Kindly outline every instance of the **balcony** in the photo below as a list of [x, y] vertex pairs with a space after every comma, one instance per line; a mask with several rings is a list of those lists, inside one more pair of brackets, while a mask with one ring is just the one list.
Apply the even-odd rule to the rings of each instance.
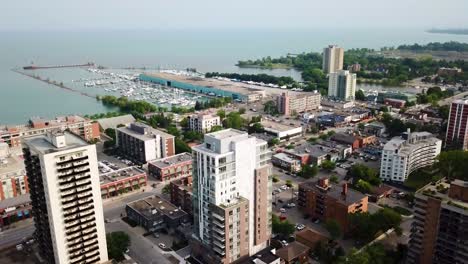
[[71, 248], [72, 248], [82, 243], [89, 242], [97, 239], [97, 234], [94, 234], [88, 237], [80, 237], [80, 239], [78, 241], [70, 243], [68, 243], [68, 247]]
[[83, 237], [96, 232], [97, 231], [96, 228], [93, 228], [88, 231], [86, 232], [81, 231], [80, 233], [77, 233], [72, 236], [68, 236], [67, 238], [67, 242], [69, 242], [69, 243], [76, 240], [78, 238]]
[[222, 244], [216, 240], [215, 241], [214, 239], [213, 244], [222, 249], [225, 249], [225, 245], [223, 244]]
[[90, 168], [87, 168], [83, 170], [78, 170], [78, 171], [74, 169], [70, 172], [66, 174], [59, 175], [58, 178], [61, 179], [65, 178], [66, 177], [73, 176], [81, 174], [88, 172], [90, 172]]
[[71, 158], [67, 160], [58, 162], [55, 164], [59, 166], [66, 164], [71, 163], [78, 161], [80, 161], [88, 159], [88, 156], [87, 155], [79, 158]]
[[89, 162], [84, 162], [82, 163], [74, 163], [70, 166], [65, 167], [61, 166], [60, 168], [57, 168], [58, 173], [70, 170], [77, 168], [83, 167], [84, 166], [88, 166], [89, 164]]
[[224, 236], [225, 232], [225, 230], [217, 227], [215, 226], [211, 229], [214, 231], [223, 236]]
[[218, 254], [221, 256], [225, 256], [225, 254], [224, 250], [221, 249], [217, 247], [213, 247], [213, 250]]
[[90, 210], [94, 209], [94, 205], [92, 203], [90, 206], [82, 208], [77, 208], [76, 210], [68, 212], [65, 213], [64, 216], [66, 218], [73, 215], [88, 211], [89, 210]]
[[95, 219], [96, 218], [92, 217], [86, 220], [81, 220], [81, 218], [78, 222], [78, 223], [71, 225], [65, 227], [65, 228], [67, 231], [71, 231], [73, 229], [77, 227], [81, 227], [83, 230], [87, 228], [82, 226], [82, 225], [93, 222], [94, 224]]

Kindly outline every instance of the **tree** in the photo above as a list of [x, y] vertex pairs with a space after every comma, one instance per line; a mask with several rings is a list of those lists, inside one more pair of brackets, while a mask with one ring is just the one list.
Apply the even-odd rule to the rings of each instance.
[[186, 118], [184, 118], [179, 122], [181, 123], [179, 123], [182, 128], [187, 129], [189, 128], [189, 123], [188, 118], [184, 117]]
[[317, 166], [303, 165], [302, 164], [301, 170], [299, 174], [302, 177], [308, 179], [316, 176], [318, 172], [318, 170]]
[[264, 128], [262, 124], [260, 123], [254, 123], [250, 125], [248, 131], [249, 134], [256, 133], [262, 133], [264, 132]]
[[191, 148], [183, 141], [179, 138], [175, 138], [175, 148], [176, 154], [178, 154], [186, 152], [191, 152]]
[[468, 152], [460, 150], [454, 150], [452, 151], [448, 151], [440, 153], [436, 160], [435, 167], [439, 170], [440, 174], [445, 175], [449, 179], [453, 179], [468, 180]]
[[176, 126], [172, 125], [168, 127], [167, 130], [168, 133], [175, 136], [175, 137], [179, 137], [180, 136], [180, 132], [177, 128]]
[[109, 258], [113, 259], [117, 261], [121, 261], [124, 260], [124, 253], [128, 248], [130, 245], [130, 239], [129, 235], [124, 232], [120, 231], [116, 231], [118, 232], [114, 232], [106, 234], [107, 247]]
[[339, 223], [334, 219], [330, 219], [326, 221], [325, 226], [330, 235], [331, 239], [335, 240], [341, 237], [342, 233], [341, 227]]
[[291, 188], [293, 185], [291, 180], [286, 180], [286, 186], [287, 186]]
[[228, 114], [227, 117], [223, 122], [223, 124], [225, 128], [230, 128], [239, 129], [244, 126], [245, 120], [240, 116], [240, 112], [232, 112]]
[[330, 181], [333, 183], [338, 183], [339, 179], [338, 179], [337, 175], [333, 175], [330, 177]]
[[217, 111], [217, 114], [220, 118], [222, 120], [226, 117], [226, 113], [225, 110], [221, 109]]
[[359, 212], [353, 213], [349, 215], [350, 227], [350, 234], [352, 238], [362, 243], [366, 243], [374, 239], [376, 235], [380, 232], [384, 232], [391, 228], [395, 228], [399, 226], [402, 220], [401, 215], [394, 210], [390, 208], [384, 208], [371, 215], [368, 211], [363, 213]]
[[325, 160], [321, 163], [321, 167], [326, 170], [330, 171], [334, 169], [335, 169], [336, 165], [335, 162], [333, 162], [329, 160]]
[[279, 179], [277, 175], [273, 175], [272, 178], [272, 182], [275, 183], [279, 182]]
[[364, 130], [365, 126], [363, 123], [359, 123], [358, 125], [358, 129], [360, 130]]
[[162, 189], [162, 193], [165, 194], [170, 194], [171, 188], [170, 184], [165, 185]]
[[361, 179], [371, 184], [376, 186], [381, 184], [381, 182], [380, 178], [379, 178], [376, 170], [362, 164], [354, 164], [349, 171], [349, 176], [353, 177], [353, 182], [356, 183]]
[[222, 126], [214, 126], [212, 127], [210, 132], [213, 133], [211, 132], [216, 132], [224, 129], [223, 128]]
[[355, 92], [355, 98], [356, 100], [365, 101], [366, 99], [366, 97], [364, 93], [360, 88], [359, 90]]
[[273, 233], [279, 234], [286, 238], [287, 237], [292, 234], [293, 234], [295, 230], [295, 226], [288, 221], [286, 220], [281, 221], [277, 215], [273, 214], [272, 217], [272, 229]]
[[271, 100], [269, 101], [267, 101], [264, 105], [264, 112], [271, 115], [277, 115], [279, 114], [278, 109], [275, 102]]
[[245, 108], [239, 108], [238, 113], [242, 115], [243, 114], [247, 111], [246, 110]]
[[278, 138], [274, 138], [268, 141], [268, 145], [271, 147], [272, 146], [274, 146], [280, 143], [280, 140]]
[[372, 187], [370, 183], [364, 180], [360, 179], [356, 182], [355, 187], [356, 189], [363, 193], [370, 193], [372, 189]]
[[116, 139], [116, 133], [114, 128], [109, 128], [105, 129], [104, 133], [108, 136], [115, 141]]

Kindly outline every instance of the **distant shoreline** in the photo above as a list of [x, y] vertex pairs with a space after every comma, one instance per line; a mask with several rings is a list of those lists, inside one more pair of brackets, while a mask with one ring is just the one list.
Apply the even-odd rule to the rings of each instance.
[[425, 31], [429, 33], [443, 34], [460, 35], [468, 35], [468, 29], [431, 29], [429, 30]]

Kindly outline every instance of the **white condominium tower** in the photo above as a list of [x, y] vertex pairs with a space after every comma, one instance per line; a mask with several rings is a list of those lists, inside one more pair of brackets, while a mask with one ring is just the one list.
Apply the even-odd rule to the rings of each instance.
[[193, 192], [194, 212], [194, 236], [198, 242], [194, 249], [194, 255], [203, 258], [202, 263], [231, 263], [241, 258], [254, 254], [268, 246], [271, 233], [271, 167], [270, 162], [271, 154], [265, 141], [250, 136], [244, 132], [233, 129], [228, 129], [204, 135], [204, 144], [193, 147], [194, 166]]
[[24, 139], [23, 148], [26, 169], [29, 181], [32, 209], [36, 230], [35, 236], [39, 245], [40, 252], [46, 263], [51, 264], [69, 264], [102, 263], [108, 261], [98, 167], [95, 145], [90, 145], [78, 137], [68, 132], [47, 132], [46, 135], [36, 136]]
[[392, 181], [401, 182], [405, 181], [412, 172], [419, 168], [429, 166], [433, 164], [437, 156], [441, 151], [442, 141], [431, 134], [427, 132], [417, 132], [411, 133], [409, 130], [401, 136], [403, 137], [396, 137], [387, 142], [384, 147], [382, 153], [380, 173], [380, 179], [387, 181]]
[[328, 47], [324, 48], [323, 53], [323, 72], [326, 74], [336, 72], [343, 69], [343, 67], [344, 49], [339, 47], [335, 45], [329, 45]]
[[328, 96], [331, 98], [337, 99], [343, 101], [353, 101], [355, 97], [356, 87], [356, 82], [357, 78], [356, 74], [350, 72], [346, 70], [341, 70], [337, 72], [330, 73], [329, 79]]

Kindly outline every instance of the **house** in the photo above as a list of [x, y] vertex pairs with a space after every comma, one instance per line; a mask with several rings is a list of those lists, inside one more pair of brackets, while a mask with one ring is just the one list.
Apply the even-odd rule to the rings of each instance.
[[310, 250], [310, 248], [300, 242], [294, 241], [286, 246], [277, 250], [276, 253], [284, 262], [286, 264], [304, 264], [309, 263], [309, 259], [308, 255]]
[[310, 248], [310, 249], [314, 249], [319, 242], [327, 242], [329, 239], [329, 237], [325, 235], [313, 230], [309, 228], [308, 228], [296, 233], [296, 241], [301, 243]]

